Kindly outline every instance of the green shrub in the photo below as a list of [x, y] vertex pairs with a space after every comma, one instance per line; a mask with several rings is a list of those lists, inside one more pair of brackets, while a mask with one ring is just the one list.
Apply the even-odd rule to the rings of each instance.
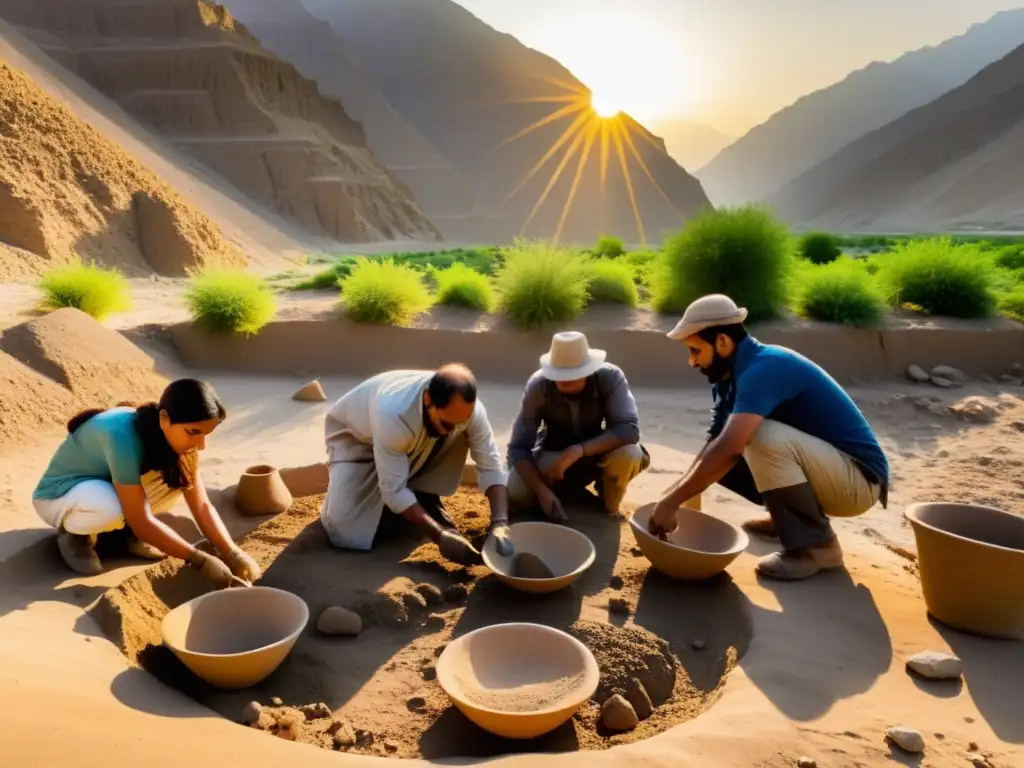
[[341, 280], [350, 274], [357, 261], [357, 257], [349, 256], [343, 256], [337, 260], [330, 266], [291, 286], [291, 290], [321, 290], [338, 288]]
[[626, 252], [623, 242], [620, 238], [609, 235], [600, 237], [592, 252], [596, 256], [600, 258], [616, 259], [624, 255]]
[[41, 309], [54, 310], [67, 307], [76, 308], [98, 320], [102, 320], [114, 313], [129, 309], [131, 305], [128, 280], [118, 270], [106, 270], [94, 265], [73, 264], [54, 268], [41, 277], [38, 286], [43, 294]]
[[1001, 314], [1024, 323], [1024, 285], [1011, 292], [1004, 294], [1000, 297], [998, 307]]
[[208, 269], [191, 276], [185, 297], [193, 322], [199, 327], [215, 333], [235, 333], [245, 335], [255, 334], [272, 319], [276, 311], [276, 298], [264, 280], [258, 276], [240, 270], [218, 269]]
[[879, 287], [862, 265], [846, 257], [828, 264], [810, 267], [801, 276], [796, 304], [799, 313], [806, 317], [827, 322], [860, 327], [876, 325], [882, 320], [885, 308], [885, 296]]
[[691, 301], [711, 293], [726, 293], [740, 305], [747, 307], [751, 322], [779, 316], [788, 299], [788, 278], [792, 270], [792, 249], [786, 228], [764, 209], [753, 205], [706, 211], [689, 222], [680, 233], [667, 241], [651, 282], [652, 303], [659, 312], [681, 313]]
[[534, 329], [542, 327], [548, 323], [569, 321], [581, 315], [587, 303], [590, 262], [579, 252], [557, 247], [548, 243], [517, 240], [514, 246], [504, 251], [504, 263], [497, 273], [496, 280], [502, 308], [514, 324], [524, 329]]
[[1009, 270], [1017, 270], [1024, 269], [1024, 246], [1017, 246], [1004, 247], [994, 258], [995, 265], [1001, 268]]
[[620, 304], [630, 307], [635, 307], [639, 301], [638, 291], [633, 276], [633, 271], [629, 265], [625, 263], [612, 261], [599, 261], [591, 265], [591, 277], [588, 294], [590, 300], [594, 302]]
[[431, 306], [432, 299], [423, 281], [423, 275], [411, 266], [395, 263], [392, 259], [382, 260], [358, 259], [350, 274], [341, 281], [341, 290], [346, 316], [357, 322], [404, 326]]
[[649, 286], [650, 282], [658, 260], [661, 256], [660, 252], [652, 251], [635, 251], [627, 254], [621, 261], [629, 266], [635, 283], [642, 286]]
[[898, 244], [886, 257], [879, 274], [891, 303], [897, 306], [907, 304], [915, 305], [930, 314], [964, 318], [975, 318], [989, 316], [995, 308], [995, 295], [992, 289], [993, 271], [989, 261], [985, 259], [975, 244], [955, 244], [947, 236]]
[[437, 286], [436, 296], [438, 304], [463, 307], [489, 312], [494, 305], [494, 295], [490, 280], [487, 276], [476, 271], [465, 263], [456, 263], [445, 269], [435, 271], [433, 276]]
[[818, 265], [826, 264], [835, 261], [842, 253], [835, 238], [831, 234], [823, 232], [812, 232], [804, 235], [800, 240], [799, 247], [800, 256], [813, 264]]

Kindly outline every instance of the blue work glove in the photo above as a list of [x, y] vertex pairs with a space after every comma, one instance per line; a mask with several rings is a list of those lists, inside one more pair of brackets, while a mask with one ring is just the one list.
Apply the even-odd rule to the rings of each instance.
[[515, 547], [511, 539], [509, 524], [505, 521], [500, 521], [493, 524], [490, 532], [495, 541], [495, 548], [498, 553], [505, 557], [512, 557], [515, 553]]

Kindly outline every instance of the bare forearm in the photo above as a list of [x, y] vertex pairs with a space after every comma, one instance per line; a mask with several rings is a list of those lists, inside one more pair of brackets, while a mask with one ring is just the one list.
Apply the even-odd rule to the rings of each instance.
[[142, 541], [173, 557], [186, 560], [193, 554], [194, 547], [183, 539], [171, 528], [151, 514], [147, 513], [130, 524], [133, 533]]
[[703, 492], [706, 488], [722, 479], [735, 464], [742, 454], [741, 450], [737, 450], [728, 444], [716, 439], [705, 445], [695, 461], [681, 481], [666, 495], [664, 502], [672, 506], [677, 507]]
[[581, 444], [583, 450], [584, 456], [598, 456], [606, 454], [628, 444], [623, 438], [611, 430], [605, 430], [602, 434], [592, 439]]
[[530, 459], [521, 459], [514, 464], [515, 468], [521, 478], [535, 495], [539, 496], [549, 488], [544, 481], [534, 462]]
[[439, 523], [431, 517], [421, 505], [417, 503], [408, 508], [401, 513], [404, 518], [410, 523], [422, 529], [432, 541], [437, 542], [439, 539], [443, 530]]
[[219, 551], [226, 552], [233, 548], [234, 542], [226, 528], [219, 514], [210, 502], [199, 505], [194, 515], [197, 525], [205, 537], [214, 544]]
[[491, 525], [501, 522], [507, 523], [508, 519], [508, 493], [507, 486], [499, 484], [489, 486], [485, 492], [485, 495], [489, 502], [491, 517], [490, 516]]

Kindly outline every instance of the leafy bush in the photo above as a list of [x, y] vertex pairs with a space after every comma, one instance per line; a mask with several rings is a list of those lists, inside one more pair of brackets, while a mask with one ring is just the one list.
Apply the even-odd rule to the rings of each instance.
[[779, 316], [788, 299], [788, 278], [792, 270], [792, 249], [786, 228], [764, 209], [754, 205], [706, 211], [688, 223], [680, 233], [666, 242], [651, 283], [652, 303], [659, 312], [682, 312], [691, 301], [713, 292], [727, 294], [741, 306], [746, 306], [752, 322]]
[[842, 253], [835, 238], [831, 234], [823, 232], [811, 232], [802, 237], [799, 244], [799, 252], [800, 256], [813, 264], [818, 265], [826, 264], [835, 261]]
[[997, 253], [994, 259], [994, 263], [1001, 268], [1011, 270], [1017, 270], [1024, 269], [1024, 246], [1007, 246]]
[[658, 260], [662, 254], [655, 251], [635, 251], [627, 254], [621, 261], [630, 266], [634, 283], [645, 287], [649, 285]]
[[847, 257], [828, 264], [810, 267], [801, 277], [796, 304], [799, 313], [806, 317], [827, 322], [860, 327], [875, 325], [882, 319], [885, 307], [885, 296], [864, 267]]
[[434, 276], [437, 286], [436, 296], [438, 304], [453, 306], [465, 307], [482, 311], [490, 311], [494, 303], [494, 295], [490, 280], [487, 276], [475, 271], [468, 265], [461, 263], [456, 263], [445, 269], [435, 271]]
[[639, 301], [638, 291], [633, 276], [633, 271], [629, 265], [625, 263], [612, 261], [599, 261], [591, 265], [591, 280], [589, 286], [589, 299], [595, 302], [620, 304], [630, 307], [635, 307]]
[[320, 290], [338, 288], [342, 279], [348, 276], [357, 262], [357, 258], [352, 256], [343, 256], [328, 267], [301, 281], [291, 286], [291, 290]]
[[42, 309], [51, 310], [69, 307], [78, 309], [98, 320], [102, 320], [114, 313], [129, 309], [131, 305], [128, 280], [118, 270], [106, 270], [94, 265], [74, 264], [53, 268], [39, 280], [38, 287], [43, 292]]
[[258, 276], [239, 270], [217, 269], [207, 269], [192, 276], [184, 295], [193, 321], [197, 326], [212, 332], [251, 335], [257, 332], [272, 319], [276, 311], [276, 299], [266, 282]]
[[504, 263], [497, 273], [496, 281], [501, 298], [501, 307], [513, 323], [524, 329], [537, 329], [548, 323], [569, 321], [581, 315], [587, 303], [590, 262], [578, 252], [560, 248], [548, 243], [517, 240], [514, 246], [504, 251]]
[[993, 269], [975, 244], [955, 244], [950, 238], [942, 237], [898, 244], [884, 260], [879, 275], [893, 305], [912, 304], [931, 314], [964, 318], [975, 318], [989, 316], [995, 307], [995, 295], [992, 289]]
[[596, 256], [603, 258], [616, 259], [624, 255], [626, 252], [623, 242], [620, 238], [613, 236], [608, 235], [600, 237], [592, 252]]
[[350, 274], [341, 281], [341, 291], [347, 316], [357, 322], [405, 326], [416, 316], [427, 310], [432, 305], [432, 299], [423, 281], [423, 275], [411, 266], [395, 263], [392, 259], [382, 260], [358, 259]]
[[1011, 292], [1002, 295], [999, 300], [999, 312], [1006, 316], [1019, 321], [1024, 322], [1024, 285]]

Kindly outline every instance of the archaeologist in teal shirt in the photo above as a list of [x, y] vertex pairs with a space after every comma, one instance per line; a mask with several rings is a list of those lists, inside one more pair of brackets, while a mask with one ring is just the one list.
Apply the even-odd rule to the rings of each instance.
[[[128, 552], [147, 559], [159, 559], [166, 554], [184, 560], [217, 587], [243, 586], [262, 575], [256, 562], [234, 543], [207, 494], [199, 473], [199, 451], [205, 447], [205, 440], [226, 417], [225, 409], [210, 384], [192, 379], [180, 379], [168, 384], [158, 403], [82, 411], [68, 422], [68, 434], [55, 452], [33, 494], [33, 504], [41, 519], [56, 530], [59, 550], [64, 562], [77, 573], [91, 576], [104, 570], [95, 548], [99, 537], [118, 531], [127, 532]], [[206, 541], [200, 549], [188, 543], [155, 516], [169, 509], [183, 497]], [[220, 557], [202, 550], [214, 546]]]
[[761, 575], [782, 579], [805, 579], [823, 570], [844, 568], [843, 553], [829, 519], [865, 514], [878, 501], [886, 508], [889, 474], [888, 462], [871, 427], [852, 399], [824, 369], [805, 357], [785, 347], [761, 343], [749, 335], [743, 324], [748, 312], [726, 296], [714, 293], [694, 301], [668, 337], [685, 345], [691, 366], [698, 369], [711, 381], [714, 404], [709, 439], [684, 477], [655, 507], [649, 525], [652, 534], [663, 535], [676, 529], [679, 507], [715, 482], [768, 509], [769, 517], [745, 522], [747, 531], [780, 541], [783, 550], [761, 558], [756, 567]]

